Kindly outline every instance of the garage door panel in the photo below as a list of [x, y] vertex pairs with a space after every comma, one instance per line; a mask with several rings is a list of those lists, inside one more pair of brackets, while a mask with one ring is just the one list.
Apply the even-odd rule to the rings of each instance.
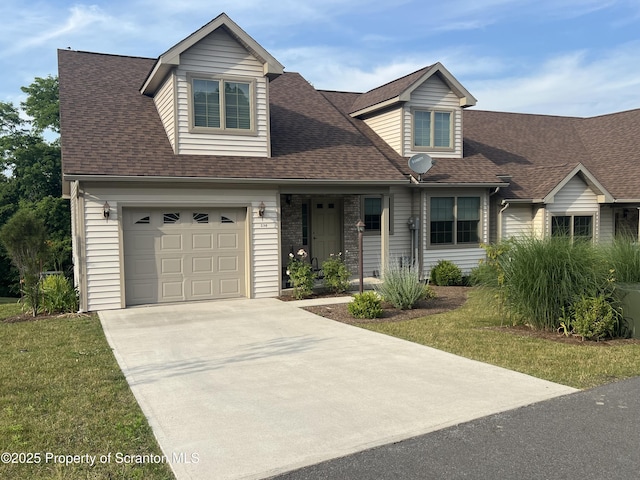
[[161, 266], [160, 270], [160, 274], [162, 275], [169, 274], [167, 275], [178, 274], [183, 274], [182, 264], [183, 266], [182, 257], [176, 257], [174, 258], [165, 258], [161, 259], [160, 266]]
[[218, 259], [218, 272], [238, 272], [239, 270], [238, 268], [239, 260], [237, 256], [219, 256]]
[[214, 261], [212, 257], [208, 256], [209, 257], [193, 257], [191, 262], [192, 268], [192, 273], [214, 273]]
[[230, 278], [226, 279], [220, 279], [219, 284], [219, 292], [221, 296], [225, 296], [240, 295], [240, 283], [239, 279], [235, 278]]
[[161, 247], [161, 251], [174, 250], [172, 251], [178, 250], [182, 250], [182, 234], [162, 234], [160, 243]]
[[[150, 276], [155, 277], [157, 272], [157, 268], [155, 256], [151, 258], [130, 258], [129, 260], [133, 272], [136, 276], [145, 277], [149, 277]], [[125, 261], [127, 260], [125, 257]]]
[[237, 249], [239, 244], [238, 233], [219, 233], [217, 236], [217, 245], [219, 249]]
[[[126, 301], [129, 305], [245, 296], [246, 234], [245, 226], [246, 208], [231, 209], [201, 208], [188, 210], [172, 207], [165, 209], [125, 209], [123, 229], [124, 235]], [[148, 217], [148, 223], [135, 223], [134, 219]], [[166, 213], [176, 222], [167, 223]]]
[[209, 298], [214, 295], [213, 280], [192, 280], [191, 283], [191, 291], [194, 298]]
[[183, 280], [177, 280], [175, 281], [162, 281], [162, 294], [163, 298], [167, 301], [180, 301], [184, 299], [184, 295]]
[[205, 250], [209, 250], [213, 248], [213, 234], [192, 234], [192, 250], [199, 250], [203, 249]]

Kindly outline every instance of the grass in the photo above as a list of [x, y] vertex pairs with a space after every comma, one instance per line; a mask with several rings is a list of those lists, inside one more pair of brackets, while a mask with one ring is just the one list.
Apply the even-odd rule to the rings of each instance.
[[[1, 321], [20, 312], [19, 305], [3, 303], [0, 307], [0, 337], [3, 343], [0, 352], [0, 452], [40, 454], [40, 462], [36, 464], [17, 464], [0, 462], [0, 478], [59, 479], [174, 479], [168, 463], [116, 463], [116, 454], [137, 455], [163, 455], [145, 418], [132, 394], [105, 338], [98, 318], [94, 315], [71, 318], [55, 318], [16, 323], [6, 323]], [[94, 467], [84, 463], [65, 465], [46, 458], [47, 453], [58, 455], [96, 455], [98, 463]], [[105, 455], [103, 464], [98, 460], [101, 455]], [[30, 460], [37, 461], [35, 454]]]
[[640, 345], [631, 343], [603, 346], [587, 342], [580, 344], [567, 344], [541, 338], [513, 334], [496, 328], [502, 324], [496, 308], [492, 306], [482, 290], [472, 290], [465, 306], [456, 310], [433, 316], [401, 322], [358, 324], [363, 328], [390, 335], [466, 357], [580, 389], [589, 388], [622, 379], [640, 375]]

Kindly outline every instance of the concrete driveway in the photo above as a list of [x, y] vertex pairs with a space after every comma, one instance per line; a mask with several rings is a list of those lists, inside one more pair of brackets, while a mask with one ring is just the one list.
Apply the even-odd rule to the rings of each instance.
[[106, 336], [132, 389], [178, 479], [241, 479], [262, 478], [377, 446], [426, 433], [492, 414], [573, 392], [574, 389], [315, 316], [289, 303], [273, 299], [247, 300], [235, 300], [134, 308], [99, 313]]

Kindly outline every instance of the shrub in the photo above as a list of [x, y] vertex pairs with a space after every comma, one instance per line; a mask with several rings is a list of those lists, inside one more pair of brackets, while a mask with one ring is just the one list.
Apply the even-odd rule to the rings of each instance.
[[334, 293], [342, 293], [347, 291], [350, 286], [350, 282], [349, 282], [351, 275], [342, 258], [342, 252], [337, 255], [332, 255], [322, 263], [322, 269], [324, 277], [323, 282], [324, 286]]
[[5, 224], [0, 231], [0, 239], [19, 272], [21, 280], [20, 287], [24, 303], [31, 310], [34, 317], [38, 314], [40, 307], [40, 281], [39, 277], [41, 265], [45, 257], [47, 248], [46, 243], [46, 231], [44, 223], [36, 217], [32, 211], [25, 209], [19, 209]]
[[49, 314], [60, 313], [72, 313], [77, 311], [78, 307], [78, 295], [76, 290], [69, 279], [62, 275], [49, 275], [42, 279], [41, 284], [43, 310]]
[[447, 260], [441, 260], [431, 269], [430, 278], [431, 282], [440, 286], [454, 286], [462, 284], [462, 273], [459, 267], [452, 262]]
[[584, 296], [594, 297], [603, 294], [608, 297], [612, 290], [611, 274], [606, 263], [595, 247], [589, 242], [573, 242], [569, 239], [556, 237], [544, 239], [530, 237], [512, 240], [508, 253], [497, 258], [504, 275], [503, 297], [505, 307], [514, 320], [526, 322], [539, 329], [556, 330], [563, 310], [570, 307], [574, 299]]
[[347, 305], [348, 311], [354, 318], [370, 319], [382, 317], [383, 312], [381, 306], [381, 298], [374, 292], [369, 291], [354, 295], [354, 300]]
[[598, 340], [614, 336], [619, 327], [619, 325], [622, 315], [619, 309], [613, 306], [611, 302], [603, 295], [599, 295], [594, 297], [587, 297], [583, 296], [571, 306], [571, 325], [574, 334], [581, 336], [583, 339]]
[[385, 267], [382, 278], [383, 283], [375, 288], [383, 299], [399, 309], [412, 309], [418, 301], [427, 298], [431, 298], [435, 296], [433, 290], [427, 285], [420, 281], [419, 269], [417, 265], [411, 266], [401, 265], [397, 262], [391, 262]]
[[297, 253], [297, 258], [291, 252], [289, 255], [290, 260], [287, 269], [287, 274], [289, 275], [293, 288], [294, 297], [297, 299], [301, 299], [310, 296], [313, 290], [314, 281], [316, 277], [311, 265], [306, 259], [308, 255], [306, 251], [301, 248]]

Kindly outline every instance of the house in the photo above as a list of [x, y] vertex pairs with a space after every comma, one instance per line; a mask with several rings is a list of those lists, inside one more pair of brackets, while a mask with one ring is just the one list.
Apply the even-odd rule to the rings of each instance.
[[[305, 248], [314, 264], [342, 251], [353, 273], [358, 267], [358, 238], [355, 225], [361, 218], [366, 224], [363, 251], [365, 276], [378, 275], [387, 259], [419, 263], [425, 276], [439, 259], [450, 259], [467, 272], [485, 256], [480, 244], [523, 234], [550, 235], [561, 232], [603, 241], [624, 230], [638, 231], [640, 176], [633, 167], [640, 147], [640, 110], [587, 119], [474, 111], [476, 100], [439, 62], [365, 93], [318, 91], [298, 73], [285, 72], [284, 67], [224, 13], [155, 59], [59, 50], [59, 72], [63, 179], [71, 202], [74, 271], [83, 311], [123, 308], [132, 305], [239, 297], [258, 298], [280, 295], [289, 254]], [[435, 159], [432, 169], [409, 167], [410, 158]]]

